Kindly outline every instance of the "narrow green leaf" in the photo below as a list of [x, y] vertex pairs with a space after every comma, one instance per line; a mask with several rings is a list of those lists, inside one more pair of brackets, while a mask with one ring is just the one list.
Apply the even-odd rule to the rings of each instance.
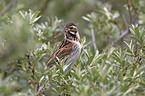
[[133, 84], [122, 96], [125, 96], [130, 92], [139, 87], [137, 84]]
[[101, 54], [100, 55], [98, 50], [96, 50], [96, 53], [90, 65], [91, 67], [92, 65], [95, 61], [97, 61], [102, 58], [104, 58], [102, 57], [106, 54], [105, 53]]
[[74, 72], [71, 72], [72, 76], [73, 76], [78, 80], [80, 80], [79, 76]]
[[63, 69], [60, 65], [56, 64], [56, 68], [61, 70], [60, 71], [63, 75], [64, 73]]
[[30, 19], [29, 25], [30, 24], [32, 24], [37, 21], [40, 17], [40, 15], [36, 20], [36, 18], [40, 12], [40, 11], [37, 10], [35, 13], [33, 13]]

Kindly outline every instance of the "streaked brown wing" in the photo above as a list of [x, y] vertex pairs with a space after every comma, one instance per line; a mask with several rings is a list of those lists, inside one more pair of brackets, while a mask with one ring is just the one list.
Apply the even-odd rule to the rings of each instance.
[[58, 48], [52, 55], [49, 59], [47, 63], [47, 66], [51, 67], [52, 66], [55, 64], [56, 64], [57, 60], [56, 57], [60, 58], [58, 59], [63, 59], [63, 58], [71, 53], [72, 49], [72, 43], [68, 41], [65, 39], [63, 41]]

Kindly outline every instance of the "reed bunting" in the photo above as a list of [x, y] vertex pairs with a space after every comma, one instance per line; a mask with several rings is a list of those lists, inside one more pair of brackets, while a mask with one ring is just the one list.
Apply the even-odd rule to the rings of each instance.
[[81, 45], [79, 41], [80, 41], [80, 37], [79, 34], [78, 29], [74, 23], [68, 23], [64, 28], [65, 37], [64, 38], [57, 49], [56, 50], [51, 56], [48, 61], [47, 64], [48, 67], [51, 67], [57, 63], [58, 65], [58, 61], [57, 57], [61, 60], [65, 60], [64, 63], [64, 64], [71, 65], [75, 63], [75, 62], [78, 58], [80, 54], [81, 50]]

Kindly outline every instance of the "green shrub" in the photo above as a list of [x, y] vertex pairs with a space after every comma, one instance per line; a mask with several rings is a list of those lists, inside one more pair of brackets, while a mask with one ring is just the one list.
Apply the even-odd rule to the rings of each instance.
[[[131, 15], [132, 19], [131, 23], [127, 23], [125, 16], [123, 21], [120, 17], [121, 13], [118, 11], [112, 10], [110, 4], [105, 4], [99, 3], [97, 12], [94, 11], [87, 15], [82, 17], [88, 24], [84, 31], [84, 32], [90, 36], [89, 41], [91, 38], [93, 42], [87, 43], [86, 38], [81, 36], [81, 40], [80, 42], [82, 46], [81, 54], [79, 58], [75, 64], [71, 68], [67, 68], [63, 61], [59, 60], [60, 65], [56, 64], [53, 68], [48, 68], [46, 65], [47, 60], [55, 50], [63, 37], [58, 38], [54, 39], [54, 37], [62, 31], [63, 31], [63, 20], [57, 18], [53, 16], [44, 22], [38, 24], [38, 20], [43, 17], [39, 16], [40, 11], [33, 12], [32, 10], [26, 11], [17, 11], [21, 9], [21, 8], [16, 11], [14, 15], [2, 16], [0, 18], [1, 21], [0, 26], [0, 96], [26, 96], [28, 95], [33, 96], [37, 95], [44, 96], [42, 95], [49, 96], [49, 95], [56, 96], [64, 96], [68, 95], [77, 96], [144, 96], [145, 92], [145, 54], [144, 56], [145, 50], [145, 40], [144, 17], [145, 13], [143, 4], [145, 4], [143, 0], [138, 1], [131, 1], [128, 3], [126, 8], [135, 8], [128, 10]], [[124, 22], [126, 23], [126, 29], [124, 27]], [[5, 2], [0, 5], [5, 5]]]

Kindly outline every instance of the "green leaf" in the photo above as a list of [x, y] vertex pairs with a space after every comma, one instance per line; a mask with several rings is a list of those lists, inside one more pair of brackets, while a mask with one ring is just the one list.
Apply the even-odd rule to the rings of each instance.
[[105, 53], [103, 54], [99, 54], [99, 52], [100, 51], [96, 50], [96, 53], [90, 65], [91, 67], [93, 63], [94, 65], [95, 61], [101, 60], [100, 59], [102, 58], [104, 58], [102, 57], [106, 54]]
[[108, 49], [108, 52], [107, 59], [109, 59], [111, 55], [112, 55], [115, 50], [116, 49], [112, 47]]
[[[37, 10], [35, 13], [32, 14], [30, 18], [30, 21], [29, 24], [32, 24], [35, 23], [41, 16], [37, 17], [40, 12], [40, 11]], [[31, 12], [31, 9], [30, 12]], [[37, 18], [36, 17], [37, 17]]]
[[83, 19], [89, 22], [90, 22], [92, 21], [88, 18], [84, 16], [82, 16]]
[[129, 26], [130, 28], [129, 27], [130, 32], [134, 35], [132, 36], [135, 36], [135, 32], [133, 28], [136, 26], [132, 25], [132, 26], [133, 27]]
[[137, 89], [139, 86], [136, 84], [132, 84], [132, 86], [121, 96], [126, 96], [127, 94], [135, 89]]
[[63, 68], [58, 64], [56, 64], [56, 68], [59, 69], [62, 74], [64, 74]]
[[94, 56], [90, 56], [88, 59], [87, 64], [90, 64], [94, 58]]
[[74, 71], [71, 71], [72, 77], [73, 75], [75, 79], [80, 80], [80, 79], [77, 73], [73, 72]]

